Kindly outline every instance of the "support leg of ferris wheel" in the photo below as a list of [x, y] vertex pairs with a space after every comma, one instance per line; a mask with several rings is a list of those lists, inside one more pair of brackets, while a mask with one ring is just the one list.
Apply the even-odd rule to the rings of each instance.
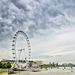
[[[17, 59], [17, 65], [19, 68], [20, 57], [23, 50], [26, 50], [24, 48], [22, 49], [17, 50], [20, 51], [19, 56]], [[19, 59], [19, 60], [18, 61], [18, 59]]]

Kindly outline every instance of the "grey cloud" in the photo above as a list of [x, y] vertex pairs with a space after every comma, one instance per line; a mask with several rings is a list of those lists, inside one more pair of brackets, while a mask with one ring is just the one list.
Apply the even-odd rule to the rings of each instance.
[[[2, 26], [7, 26], [8, 28], [7, 33], [8, 31], [8, 35], [10, 31], [11, 34], [10, 26], [12, 30], [13, 31], [22, 30], [26, 31], [24, 30], [28, 29], [27, 33], [30, 35], [31, 34], [33, 35], [37, 33], [40, 34], [39, 30], [41, 29], [44, 30], [48, 29], [51, 30], [51, 28], [60, 29], [64, 26], [68, 25], [69, 27], [69, 22], [65, 16], [64, 11], [67, 15], [68, 12], [68, 15], [72, 15], [72, 13], [74, 13], [69, 11], [71, 10], [75, 11], [73, 9], [74, 5], [75, 7], [74, 3], [75, 1], [74, 0], [70, 1], [60, 0], [56, 0], [52, 1], [54, 0], [50, 0], [44, 1], [46, 0], [41, 1], [39, 0], [35, 0], [25, 3], [25, 4], [20, 0], [16, 1], [18, 0], [2, 0], [4, 1], [0, 1], [1, 5], [0, 6], [1, 11], [0, 9], [0, 16], [4, 21], [5, 22], [0, 22], [0, 33], [4, 32], [6, 31], [5, 27]], [[24, 22], [27, 23], [29, 22], [27, 21], [31, 21], [35, 23], [32, 23], [32, 24], [28, 26], [23, 24]], [[7, 21], [6, 23], [5, 20], [9, 20], [10, 18], [11, 22], [9, 25]], [[56, 20], [54, 22], [54, 19], [56, 19], [60, 22], [58, 24]], [[60, 15], [63, 17], [58, 19], [57, 17], [60, 16]], [[53, 20], [49, 20], [49, 18], [53, 18]], [[12, 4], [13, 4], [13, 7], [9, 5]], [[31, 8], [28, 8], [29, 5]], [[61, 20], [61, 21], [58, 20], [62, 19]], [[17, 7], [17, 11], [16, 9]]]
[[[37, 50], [37, 55], [39, 54], [39, 52], [42, 53], [44, 52], [45, 53], [46, 51], [44, 51], [44, 48], [45, 48], [45, 50], [48, 50], [46, 48], [48, 48], [48, 46], [46, 46], [46, 48], [44, 47], [44, 48], [41, 48], [41, 46], [40, 43], [42, 43], [42, 47], [43, 47], [44, 44], [47, 45], [47, 42], [49, 42], [50, 40], [46, 41], [43, 43], [44, 39], [50, 38], [50, 37], [53, 37], [53, 36], [51, 36], [51, 34], [55, 34], [55, 32], [57, 32], [57, 31], [62, 34], [61, 32], [63, 32], [64, 31], [65, 32], [65, 29], [67, 32], [68, 30], [66, 30], [69, 27], [69, 28], [75, 28], [73, 27], [75, 25], [75, 20], [74, 17], [75, 17], [74, 11], [75, 12], [75, 0], [0, 0], [0, 46], [1, 46], [1, 48], [3, 47], [4, 48], [4, 45], [5, 45], [5, 50], [7, 49], [7, 51], [10, 45], [11, 45], [11, 42], [9, 41], [9, 43], [8, 43], [8, 40], [11, 40], [12, 41], [12, 38], [17, 30], [18, 31], [18, 30], [23, 30], [24, 32], [26, 32], [29, 38], [34, 40], [34, 42], [36, 42], [36, 43], [38, 42], [40, 44], [36, 46], [34, 43], [34, 47], [33, 47], [34, 49]], [[66, 48], [62, 51], [61, 52], [62, 52], [65, 50], [68, 51], [72, 49], [74, 50], [73, 46], [72, 48], [71, 47], [69, 49], [67, 48], [67, 50], [66, 50]], [[46, 57], [46, 58], [55, 58], [51, 56], [44, 56], [44, 57]], [[50, 47], [50, 43], [52, 44], [54, 40], [54, 38], [53, 41], [49, 43], [49, 47]], [[36, 51], [33, 50], [34, 51], [33, 54], [36, 55], [36, 53], [35, 53]], [[41, 57], [42, 58], [43, 56], [36, 56], [36, 57]], [[35, 49], [37, 48], [40, 46], [39, 50], [38, 49]], [[64, 44], [69, 46], [68, 44]], [[41, 40], [43, 39], [43, 41], [40, 41]], [[43, 39], [43, 36], [44, 36], [44, 39]], [[39, 39], [39, 42], [38, 42], [38, 39]], [[2, 42], [4, 40], [4, 43]], [[56, 42], [56, 45], [58, 41]], [[55, 36], [57, 36], [57, 34]], [[69, 42], [70, 44], [72, 44]], [[7, 43], [9, 44], [7, 45]], [[60, 44], [61, 46], [62, 44]], [[53, 49], [55, 46], [54, 46]], [[4, 43], [6, 43], [4, 44]], [[8, 46], [8, 48], [7, 47]], [[59, 34], [60, 35], [60, 34]], [[39, 36], [38, 36], [39, 35]], [[64, 36], [63, 37], [64, 37]], [[37, 38], [36, 37], [37, 37]], [[39, 37], [39, 38], [38, 38]], [[59, 38], [60, 39], [60, 38]], [[37, 40], [37, 41], [36, 40]], [[56, 40], [55, 40], [56, 41]], [[54, 42], [55, 43], [55, 42]], [[68, 42], [67, 42], [68, 43]], [[3, 43], [3, 44], [2, 43]], [[45, 44], [46, 43], [46, 44]], [[53, 44], [54, 45], [54, 44]], [[37, 47], [38, 46], [38, 47]], [[35, 47], [35, 48], [34, 47]], [[0, 49], [1, 50], [1, 49]], [[10, 50], [10, 49], [9, 50]], [[43, 50], [42, 49], [43, 49]], [[40, 51], [41, 50], [41, 51]], [[10, 52], [9, 52], [10, 53]], [[59, 57], [59, 56], [58, 57]], [[63, 56], [62, 57], [63, 57]]]
[[24, 5], [20, 3], [18, 2], [20, 1], [15, 0], [11, 0], [15, 6], [19, 9], [22, 9], [27, 12], [28, 10], [26, 6], [27, 5]]

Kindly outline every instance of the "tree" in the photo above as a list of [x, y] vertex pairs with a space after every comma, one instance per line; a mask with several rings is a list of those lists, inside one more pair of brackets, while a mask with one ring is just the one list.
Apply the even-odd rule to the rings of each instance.
[[2, 62], [0, 62], [0, 68], [2, 68]]
[[11, 63], [9, 62], [7, 62], [7, 68], [11, 68]]
[[75, 68], [75, 65], [73, 65], [74, 66]]
[[2, 66], [2, 68], [7, 68], [7, 64], [4, 62]]
[[3, 68], [7, 68], [7, 65], [4, 65]]

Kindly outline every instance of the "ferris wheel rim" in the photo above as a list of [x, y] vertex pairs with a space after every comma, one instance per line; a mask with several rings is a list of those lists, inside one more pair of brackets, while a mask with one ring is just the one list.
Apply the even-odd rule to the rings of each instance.
[[28, 59], [30, 59], [31, 55], [31, 48], [29, 39], [25, 32], [21, 31], [17, 31], [13, 38], [12, 43], [12, 52], [14, 61], [17, 61], [16, 50], [15, 46], [16, 48], [16, 41], [17, 37], [21, 34], [25, 37], [27, 43], [28, 49]]

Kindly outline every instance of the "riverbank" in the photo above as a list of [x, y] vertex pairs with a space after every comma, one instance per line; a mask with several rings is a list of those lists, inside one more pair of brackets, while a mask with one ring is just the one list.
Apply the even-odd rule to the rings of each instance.
[[[0, 73], [3, 73], [8, 72], [8, 69], [0, 69]], [[14, 71], [11, 69], [9, 69], [9, 71]]]

